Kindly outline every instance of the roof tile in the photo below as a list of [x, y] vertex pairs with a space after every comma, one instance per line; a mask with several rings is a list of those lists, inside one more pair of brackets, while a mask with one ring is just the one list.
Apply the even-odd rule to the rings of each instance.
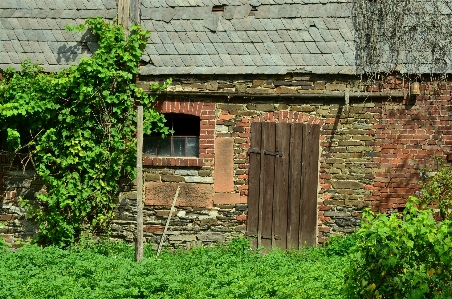
[[219, 54], [219, 55], [225, 66], [233, 66], [234, 64], [232, 60], [231, 59], [230, 55], [226, 54]]
[[280, 30], [284, 30], [286, 29], [281, 19], [272, 19], [271, 21], [272, 23], [274, 28], [279, 31]]
[[170, 40], [170, 43], [182, 43], [181, 39], [179, 38], [179, 34], [176, 32], [168, 32], [168, 36]]
[[187, 44], [183, 43], [176, 43], [178, 44], [174, 44], [174, 48], [175, 47], [177, 52], [181, 55], [185, 55], [189, 54], [185, 46]]
[[26, 40], [26, 37], [22, 29], [18, 29], [14, 30], [16, 36], [19, 41], [23, 41]]
[[273, 60], [276, 65], [285, 65], [285, 63], [282, 58], [281, 55], [277, 54], [273, 54], [275, 55], [271, 55], [272, 60]]
[[15, 50], [12, 43], [10, 42], [12, 41], [2, 41], [2, 45], [3, 47], [6, 51], [7, 52], [14, 52]]
[[279, 52], [275, 46], [274, 43], [270, 42], [264, 42], [263, 44], [264, 46], [268, 52], [268, 53], [273, 55], [274, 54], [279, 54]]
[[242, 56], [238, 55], [230, 55], [231, 60], [233, 61], [234, 65], [239, 66], [244, 66], [245, 64], [240, 57]]
[[223, 59], [222, 61], [219, 55], [210, 55], [210, 58], [213, 62], [215, 66], [220, 66], [218, 67], [224, 66]]
[[252, 43], [245, 43], [244, 45], [248, 53], [252, 55], [258, 55], [259, 53], [256, 48], [254, 44]]
[[234, 28], [234, 30], [240, 31], [241, 30], [245, 30], [242, 24], [243, 20], [239, 19], [232, 19], [230, 22]]
[[195, 48], [198, 52], [198, 53], [202, 55], [206, 55], [209, 54], [202, 43], [193, 43], [193, 44]]
[[262, 41], [260, 38], [259, 34], [255, 31], [248, 31], [247, 33], [249, 37], [253, 43], [258, 43]]
[[0, 19], [0, 21], [2, 24], [3, 28], [9, 30], [13, 30], [15, 29], [10, 23], [8, 19]]
[[241, 42], [246, 43], [250, 43], [251, 41], [251, 40], [248, 35], [246, 31], [238, 31], [236, 32], [241, 41]]
[[52, 53], [52, 52], [47, 42], [38, 42], [39, 44], [39, 46], [43, 53]]
[[18, 53], [23, 53], [24, 51], [22, 47], [20, 42], [17, 40], [11, 40], [11, 42], [15, 51]]
[[209, 29], [213, 31], [216, 31], [218, 27], [219, 23], [219, 16], [214, 14], [209, 14], [204, 20], [204, 26]]
[[163, 45], [166, 51], [165, 54], [168, 54], [173, 55], [178, 54], [178, 52], [175, 47], [174, 44], [170, 43], [171, 44], [165, 44]]
[[318, 64], [318, 63], [315, 59], [315, 55], [309, 54], [299, 54], [304, 61], [305, 61], [305, 65], [310, 66], [317, 66]]
[[183, 62], [185, 66], [195, 66], [195, 63], [191, 57], [192, 56], [186, 55], [180, 55], [180, 57]]
[[18, 54], [12, 51], [8, 53], [6, 54], [8, 54], [10, 59], [12, 63], [19, 64], [23, 61], [19, 56]]
[[252, 27], [257, 31], [261, 31], [270, 30], [269, 28], [263, 27], [265, 26], [261, 23], [261, 19], [256, 19], [253, 17], [249, 17], [249, 20]]
[[262, 41], [263, 42], [272, 42], [272, 38], [270, 38], [270, 37], [266, 31], [257, 31], [259, 35], [259, 37]]
[[231, 31], [236, 30], [230, 21], [223, 18], [220, 18], [219, 21], [219, 27], [220, 27], [225, 30], [219, 30], [219, 29], [216, 31]]
[[235, 47], [237, 54], [242, 55], [247, 55], [249, 54], [245, 47], [243, 43], [234, 43], [233, 46]]
[[185, 66], [185, 65], [180, 56], [181, 55], [169, 55], [170, 59], [171, 59], [175, 66]]
[[[73, 5], [74, 3], [76, 7], [78, 10], [85, 10], [86, 8], [83, 2], [81, 1], [72, 1]], [[46, 6], [42, 6], [40, 7], [44, 7]]]
[[259, 21], [265, 29], [271, 31], [276, 30], [276, 28], [273, 23], [272, 20], [268, 19], [256, 19], [256, 21]]
[[213, 43], [214, 46], [218, 53], [219, 54], [227, 54], [228, 52], [225, 47], [223, 43]]
[[168, 23], [164, 21], [163, 23], [162, 23], [165, 29], [165, 31], [169, 33], [174, 32], [176, 31], [171, 22], [168, 22]]
[[282, 40], [282, 41], [287, 42], [293, 41], [292, 40], [292, 39], [286, 30], [278, 30], [277, 33]]
[[321, 52], [317, 46], [318, 45], [314, 42], [306, 42], [305, 44], [308, 49], [309, 50], [311, 54], [320, 54]]
[[332, 53], [332, 52], [328, 47], [325, 42], [317, 42], [316, 45], [319, 49], [321, 53], [328, 54]]
[[244, 64], [244, 65], [249, 66], [253, 66], [255, 65], [250, 55], [241, 55], [241, 58]]
[[223, 43], [226, 43], [231, 42], [231, 41], [228, 36], [226, 32], [217, 32], [217, 35]]
[[255, 30], [255, 29], [251, 24], [250, 20], [247, 18], [243, 19], [241, 19], [241, 26], [242, 26], [244, 30], [249, 31]]
[[297, 65], [296, 64], [292, 58], [291, 55], [286, 54], [283, 54], [282, 53], [281, 58], [283, 61], [285, 65], [293, 66]]
[[285, 43], [274, 43], [275, 48], [277, 49], [278, 53], [283, 54], [289, 54], [289, 52], [284, 44]]
[[169, 55], [161, 55], [160, 57], [164, 67], [165, 65], [166, 67], [170, 66], [173, 67], [171, 66], [176, 66], [175, 64]]
[[259, 53], [260, 54], [268, 54], [268, 52], [266, 48], [264, 47], [263, 43], [255, 43], [254, 45]]
[[[241, 43], [242, 41], [242, 40], [237, 33], [237, 31], [228, 31], [227, 34], [230, 40], [235, 43]], [[238, 31], [241, 32], [245, 32], [243, 31]]]
[[166, 50], [167, 51], [165, 47], [164, 48], [164, 44], [154, 44], [154, 47], [159, 55], [163, 55], [166, 54]]

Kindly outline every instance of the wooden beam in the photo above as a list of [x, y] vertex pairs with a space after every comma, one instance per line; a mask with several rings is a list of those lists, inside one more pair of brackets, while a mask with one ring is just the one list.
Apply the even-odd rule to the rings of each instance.
[[137, 191], [137, 225], [136, 248], [136, 261], [140, 261], [143, 257], [143, 200], [143, 169], [142, 165], [143, 141], [143, 106], [140, 104], [137, 108], [137, 158], [137, 173], [136, 177]]
[[118, 3], [118, 24], [123, 26], [126, 37], [130, 32], [130, 1], [132, 0], [119, 0]]

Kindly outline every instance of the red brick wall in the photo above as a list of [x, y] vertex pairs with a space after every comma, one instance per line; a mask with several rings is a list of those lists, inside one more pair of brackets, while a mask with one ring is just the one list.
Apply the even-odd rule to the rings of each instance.
[[[368, 199], [373, 201], [375, 211], [384, 212], [404, 207], [406, 199], [420, 189], [421, 173], [423, 167], [435, 171], [436, 169], [435, 155], [445, 160], [447, 154], [452, 151], [452, 115], [451, 93], [452, 87], [444, 82], [433, 82], [421, 83], [421, 96], [412, 96], [403, 101], [386, 101], [376, 104], [376, 107], [368, 110], [379, 116], [374, 125], [375, 142], [373, 144], [375, 151], [378, 155], [373, 159], [376, 164], [375, 178], [372, 188], [372, 195]], [[396, 86], [401, 88], [401, 81], [392, 80], [384, 87]], [[410, 87], [405, 84], [406, 91]]]

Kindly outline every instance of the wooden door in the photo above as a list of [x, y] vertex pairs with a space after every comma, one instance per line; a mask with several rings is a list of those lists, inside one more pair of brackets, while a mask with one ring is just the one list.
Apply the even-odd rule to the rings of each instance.
[[318, 170], [320, 126], [315, 124], [261, 123], [262, 122], [254, 122], [251, 127], [251, 142], [249, 152], [250, 160], [247, 235], [252, 237], [251, 241], [254, 247], [264, 246], [265, 250], [275, 247], [283, 249], [298, 249], [304, 246], [314, 246], [316, 242]]

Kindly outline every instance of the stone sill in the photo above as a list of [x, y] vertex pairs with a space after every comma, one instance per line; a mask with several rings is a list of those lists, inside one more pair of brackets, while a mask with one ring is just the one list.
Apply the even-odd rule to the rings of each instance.
[[183, 167], [202, 167], [203, 165], [204, 159], [200, 158], [190, 157], [191, 158], [183, 157], [162, 157], [144, 156], [143, 159], [143, 166], [160, 166]]

